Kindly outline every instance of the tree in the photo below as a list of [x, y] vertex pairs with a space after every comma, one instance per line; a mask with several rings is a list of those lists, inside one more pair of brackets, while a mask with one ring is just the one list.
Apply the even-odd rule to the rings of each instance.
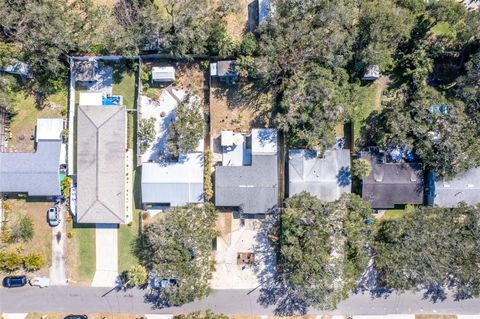
[[11, 228], [11, 240], [15, 242], [20, 241], [26, 242], [30, 241], [33, 237], [34, 233], [34, 227], [32, 219], [28, 216], [24, 215], [20, 215], [18, 219], [14, 222]]
[[285, 209], [280, 218], [281, 237], [279, 250], [278, 275], [276, 279], [287, 292], [288, 299], [293, 296], [306, 307], [313, 306], [322, 309], [334, 309], [337, 303], [347, 296], [367, 264], [369, 259], [370, 226], [365, 221], [373, 219], [371, 206], [355, 194], [344, 194], [339, 200], [332, 203], [324, 203], [308, 193], [304, 192], [285, 200]]
[[23, 260], [24, 262], [24, 266], [27, 271], [35, 271], [41, 269], [45, 264], [45, 260], [43, 255], [39, 253], [30, 253], [25, 256]]
[[354, 159], [352, 163], [352, 173], [359, 178], [362, 179], [368, 176], [370, 173], [372, 169], [371, 165], [369, 161], [364, 159]]
[[153, 117], [149, 117], [151, 118], [142, 119], [138, 130], [138, 134], [140, 139], [140, 148], [142, 153], [144, 153], [150, 146], [154, 141], [156, 136], [155, 125], [157, 120]]
[[174, 319], [228, 319], [229, 317], [223, 314], [217, 314], [210, 310], [205, 310], [207, 311], [198, 311], [190, 313], [185, 315], [183, 314], [174, 316]]
[[168, 211], [164, 217], [147, 225], [144, 232], [143, 244], [138, 252], [142, 265], [151, 270], [157, 279], [173, 280], [168, 287], [160, 289], [156, 303], [171, 305], [180, 305], [208, 295], [210, 291], [209, 280], [211, 279], [215, 264], [211, 258], [212, 246], [212, 241], [217, 235], [215, 228], [217, 213], [213, 204], [198, 205], [190, 204], [183, 207], [175, 207]]
[[0, 251], [0, 269], [4, 271], [11, 272], [12, 272], [19, 269], [22, 265], [22, 258], [19, 253], [12, 251], [10, 252]]
[[393, 62], [393, 54], [396, 49], [398, 44], [408, 39], [411, 30], [413, 26], [414, 18], [413, 14], [408, 10], [397, 7], [391, 0], [368, 0], [362, 2], [359, 22], [357, 46], [358, 58], [361, 63], [362, 70], [369, 65], [379, 65], [382, 71]]
[[212, 55], [217, 55], [223, 57], [232, 56], [237, 50], [237, 46], [231, 36], [227, 32], [225, 24], [219, 24], [214, 27], [211, 33], [208, 40], [207, 39], [209, 53]]
[[243, 39], [240, 45], [239, 52], [242, 55], [246, 56], [250, 56], [254, 54], [258, 48], [257, 41], [254, 34], [251, 32], [247, 32], [243, 38]]
[[479, 295], [480, 279], [480, 257], [477, 249], [480, 243], [480, 228], [478, 222], [480, 215], [480, 205], [474, 206], [461, 205], [454, 209], [444, 208], [419, 206], [412, 212], [399, 219], [381, 221], [376, 232], [373, 247], [375, 251], [375, 265], [380, 272], [379, 279], [382, 285], [402, 291], [412, 289], [424, 288], [433, 290], [448, 287], [455, 290], [458, 296], [462, 298]]
[[175, 120], [169, 125], [169, 135], [167, 143], [167, 147], [174, 157], [178, 158], [182, 154], [187, 154], [193, 151], [198, 147], [199, 143], [203, 136], [204, 130], [204, 121], [199, 98], [198, 97], [187, 94], [183, 101], [178, 104], [175, 113]]
[[141, 265], [133, 265], [128, 271], [128, 279], [127, 283], [130, 285], [138, 287], [142, 287], [143, 286], [147, 283], [148, 275], [146, 268]]
[[13, 58], [16, 58], [19, 53], [19, 50], [14, 43], [7, 43], [0, 41], [0, 68], [10, 64]]

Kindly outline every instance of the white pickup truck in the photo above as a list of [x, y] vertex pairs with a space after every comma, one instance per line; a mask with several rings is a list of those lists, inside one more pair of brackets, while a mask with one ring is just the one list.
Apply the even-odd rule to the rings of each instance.
[[48, 287], [50, 283], [50, 279], [47, 277], [35, 277], [30, 280], [30, 285], [33, 286], [38, 286], [41, 288]]

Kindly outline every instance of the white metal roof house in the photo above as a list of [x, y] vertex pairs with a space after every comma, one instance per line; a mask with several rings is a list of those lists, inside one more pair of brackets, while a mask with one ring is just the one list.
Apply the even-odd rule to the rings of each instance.
[[351, 192], [350, 150], [346, 149], [327, 150], [323, 157], [318, 157], [314, 150], [304, 149], [292, 149], [288, 151], [289, 163], [288, 177], [289, 181], [289, 188], [288, 192], [290, 197], [301, 192], [305, 191], [321, 200], [329, 202], [339, 199], [342, 193]]
[[263, 215], [275, 209], [278, 205], [278, 180], [277, 129], [253, 129], [251, 136], [246, 136], [240, 133], [222, 133], [223, 155], [222, 166], [217, 166], [215, 170], [215, 206], [230, 207], [238, 208], [243, 214], [254, 215]]
[[162, 163], [152, 162], [142, 164], [142, 203], [146, 209], [159, 209], [168, 207], [181, 206], [190, 203], [200, 203], [204, 201], [203, 177], [204, 167], [204, 154], [200, 153], [190, 153], [177, 162], [166, 162]]
[[126, 215], [126, 141], [126, 113], [125, 106], [111, 105], [107, 106], [89, 105], [80, 105], [78, 109], [77, 124], [77, 223], [103, 223], [118, 224], [125, 223]]
[[161, 67], [152, 67], [152, 82], [171, 82], [175, 81], [175, 70], [173, 66], [163, 66]]
[[37, 121], [36, 142], [36, 149], [34, 153], [0, 153], [0, 193], [26, 193], [30, 196], [52, 197], [61, 195], [59, 170], [61, 155], [62, 144], [61, 133], [63, 129], [63, 119], [40, 119]]
[[477, 167], [459, 174], [450, 180], [443, 178], [439, 178], [436, 180], [435, 175], [433, 171], [429, 172], [428, 179], [429, 192], [428, 197], [428, 203], [431, 205], [436, 205], [440, 207], [453, 208], [462, 202], [469, 205], [474, 205], [480, 203], [480, 167]]

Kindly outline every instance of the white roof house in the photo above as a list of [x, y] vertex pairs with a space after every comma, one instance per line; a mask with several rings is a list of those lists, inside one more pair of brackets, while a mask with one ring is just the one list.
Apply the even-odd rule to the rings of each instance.
[[58, 118], [56, 119], [38, 119], [36, 129], [36, 142], [38, 143], [39, 140], [60, 140], [62, 137], [62, 133], [64, 126], [63, 119]]
[[183, 161], [175, 162], [159, 163], [151, 162], [142, 164], [142, 201], [147, 208], [150, 206], [181, 206], [190, 203], [199, 203], [204, 201], [203, 188], [204, 158], [203, 153], [190, 153], [184, 157]]
[[160, 67], [152, 67], [152, 81], [155, 82], [171, 82], [175, 80], [175, 70], [173, 66], [164, 66]]
[[103, 93], [101, 92], [80, 92], [79, 99], [79, 104], [80, 106], [84, 105], [93, 106], [100, 106], [102, 105], [102, 101]]

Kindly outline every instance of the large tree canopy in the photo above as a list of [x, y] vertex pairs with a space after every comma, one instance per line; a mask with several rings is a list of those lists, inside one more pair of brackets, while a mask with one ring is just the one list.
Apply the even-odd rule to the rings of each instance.
[[374, 241], [375, 259], [375, 265], [380, 272], [379, 280], [381, 284], [401, 291], [416, 288], [453, 288], [460, 297], [464, 297], [479, 294], [480, 280], [480, 216], [480, 205], [472, 207], [462, 205], [455, 209], [441, 208], [419, 207], [402, 218], [394, 220], [385, 220], [380, 222]]
[[301, 310], [302, 309], [291, 309], [292, 299], [299, 300], [293, 304], [301, 304], [305, 307], [314, 306], [323, 309], [333, 309], [337, 303], [343, 299], [354, 286], [361, 273], [365, 268], [369, 260], [370, 222], [372, 218], [370, 205], [354, 194], [345, 194], [337, 201], [330, 203], [323, 202], [308, 193], [303, 192], [286, 200], [285, 209], [281, 216], [280, 225], [279, 258], [278, 265], [279, 270], [277, 281], [287, 292], [281, 296], [278, 305], [281, 313], [286, 314]]
[[140, 260], [144, 266], [151, 270], [157, 279], [175, 279], [176, 283], [166, 288], [160, 289], [158, 298], [154, 300], [157, 304], [177, 305], [192, 301], [197, 298], [201, 298], [207, 296], [210, 290], [209, 284], [215, 264], [211, 258], [212, 242], [216, 235], [215, 225], [217, 213], [213, 205], [207, 204], [200, 206], [191, 204], [184, 207], [174, 207], [162, 218], [147, 225], [144, 232], [143, 241], [139, 253]]

